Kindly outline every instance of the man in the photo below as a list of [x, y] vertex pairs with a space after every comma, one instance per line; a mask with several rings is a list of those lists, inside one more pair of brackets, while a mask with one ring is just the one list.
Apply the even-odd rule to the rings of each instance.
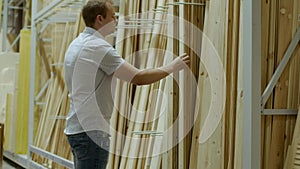
[[65, 131], [73, 153], [75, 169], [101, 169], [105, 168], [108, 160], [109, 136], [109, 132], [110, 128], [109, 123], [113, 109], [112, 89], [111, 82], [113, 76], [131, 83], [138, 85], [146, 85], [160, 80], [173, 72], [178, 71], [185, 67], [189, 60], [189, 56], [185, 55], [176, 58], [169, 64], [160, 68], [140, 70], [126, 62], [109, 43], [105, 41], [104, 37], [114, 32], [116, 24], [116, 20], [113, 3], [108, 0], [104, 1], [98, 0], [89, 0], [82, 10], [82, 15], [86, 25], [85, 29], [77, 38], [73, 40], [68, 49], [65, 56], [65, 79], [67, 87], [69, 91], [70, 103], [70, 110], [67, 117], [67, 123]]

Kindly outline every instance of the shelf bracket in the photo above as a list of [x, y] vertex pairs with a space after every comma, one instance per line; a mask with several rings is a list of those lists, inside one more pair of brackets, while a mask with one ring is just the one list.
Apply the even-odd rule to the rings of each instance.
[[282, 59], [282, 60], [279, 65], [272, 77], [265, 90], [263, 93], [262, 98], [262, 107], [264, 107], [272, 92], [275, 86], [282, 74], [293, 53], [295, 49], [299, 42], [300, 38], [300, 28], [299, 26], [295, 35], [287, 49]]

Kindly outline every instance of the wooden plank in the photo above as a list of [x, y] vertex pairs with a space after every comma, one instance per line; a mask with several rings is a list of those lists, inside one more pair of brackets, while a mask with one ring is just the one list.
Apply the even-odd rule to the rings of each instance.
[[[171, 104], [173, 105], [172, 112], [169, 119], [168, 118], [168, 122], [167, 127], [172, 126], [173, 130], [171, 136], [169, 146], [170, 144], [172, 145], [172, 149], [168, 151], [168, 155], [166, 158], [165, 165], [167, 165], [167, 169], [176, 169], [179, 167], [175, 164], [178, 162], [178, 144], [177, 146], [178, 140], [178, 124], [174, 125], [178, 116], [179, 110], [179, 104], [178, 106], [179, 100], [179, 85], [175, 79], [179, 79], [179, 73], [175, 72], [177, 73], [173, 73], [173, 87], [172, 85], [173, 91], [172, 90], [173, 96]], [[173, 22], [174, 27], [173, 30], [173, 37], [175, 38], [173, 41], [173, 54], [176, 56], [180, 55], [179, 54], [179, 23], [180, 25], [179, 20], [180, 15], [179, 10], [179, 6], [174, 6], [173, 9], [173, 14], [175, 18]], [[174, 2], [178, 2], [178, 0], [174, 0]]]
[[240, 5], [239, 1], [234, 0], [229, 2], [228, 7], [228, 20], [231, 20], [228, 23], [227, 47], [227, 51], [226, 74], [226, 88], [227, 94], [225, 106], [225, 112], [226, 112], [224, 117], [225, 123], [223, 128], [225, 129], [224, 134], [225, 153], [224, 156], [224, 166], [231, 168], [234, 166], [234, 159], [235, 139], [236, 135], [235, 130], [237, 121], [236, 120], [236, 114], [237, 90], [238, 62], [239, 43], [240, 19]]
[[[148, 86], [143, 88], [137, 87], [137, 89], [136, 89], [139, 94], [139, 92], [140, 91], [141, 96], [137, 97], [145, 98], [140, 101], [135, 98], [134, 101], [134, 105], [138, 105], [138, 110], [145, 111], [148, 106], [147, 104], [143, 103], [145, 101], [142, 100], [147, 100], [146, 98], [149, 98], [149, 92], [152, 87], [149, 88]], [[134, 168], [138, 166], [143, 166], [145, 163], [145, 159], [127, 159], [127, 160], [122, 158], [120, 169], [126, 162], [126, 168]], [[140, 63], [140, 68], [147, 67], [155, 67], [159, 66], [159, 61], [152, 58], [156, 55], [156, 52], [150, 52], [149, 55], [149, 60], [148, 58], [146, 64]], [[157, 48], [158, 41], [160, 41], [160, 44], [164, 44], [163, 43], [159, 37], [159, 36], [152, 36], [149, 43], [144, 44], [145, 49], [147, 49], [149, 45]], [[128, 153], [130, 155], [137, 155], [140, 148], [140, 152], [143, 152], [144, 149], [144, 153], [147, 148], [147, 146], [145, 146], [139, 142], [137, 142], [141, 147], [138, 147], [138, 148], [134, 150], [130, 149]], [[143, 129], [147, 129], [149, 127], [146, 125], [141, 125], [137, 123], [138, 124], [129, 124], [129, 128], [128, 131], [132, 131], [132, 128], [134, 131]], [[154, 27], [153, 33], [154, 32], [159, 33], [161, 28], [159, 27]], [[147, 121], [145, 120], [149, 117], [141, 117], [142, 122], [143, 121]], [[132, 116], [132, 117], [136, 118], [136, 115]], [[142, 102], [140, 103], [135, 103], [137, 102]], [[135, 97], [137, 96], [136, 92]], [[126, 150], [126, 146], [127, 142], [125, 145]], [[159, 47], [162, 48], [164, 47]]]
[[23, 27], [27, 27], [30, 26], [31, 16], [31, 9], [30, 11], [31, 7], [31, 1], [26, 1], [26, 4], [25, 5], [23, 4], [26, 8], [25, 9], [25, 14]]
[[[284, 168], [285, 169], [289, 169], [294, 167], [295, 161], [297, 165], [299, 160], [298, 161], [299, 156], [298, 151], [299, 153], [300, 135], [300, 116], [297, 116], [297, 119], [294, 132], [292, 143], [289, 147], [287, 154], [287, 158], [285, 159]], [[300, 113], [300, 109], [298, 109], [298, 114]]]
[[[177, 117], [179, 122], [178, 139], [179, 143], [178, 148], [179, 148], [178, 157], [178, 168], [181, 169], [188, 168], [189, 164], [189, 160], [190, 148], [189, 146], [191, 142], [190, 138], [191, 134], [190, 132], [193, 124], [193, 114], [195, 108], [196, 92], [196, 83], [193, 74], [195, 72], [190, 72], [192, 71], [188, 69], [183, 72], [180, 72], [179, 77], [179, 88], [182, 93], [178, 93], [183, 96], [179, 98], [179, 105], [180, 115]], [[194, 46], [193, 45], [195, 42], [192, 40], [196, 40], [197, 36], [193, 35], [193, 29], [195, 26], [193, 22], [192, 13], [192, 5], [180, 5], [180, 18], [182, 18], [179, 23], [179, 27], [180, 31], [179, 36], [184, 42], [179, 44], [179, 54], [186, 53], [191, 57], [190, 65], [196, 65], [195, 61], [196, 61], [195, 56], [191, 50]], [[190, 0], [185, 2], [192, 2]]]
[[[262, 35], [262, 42], [261, 40], [262, 46], [261, 48], [262, 52], [262, 58], [261, 63], [262, 61], [261, 72], [262, 77], [261, 81], [262, 85], [262, 90], [264, 90], [267, 85], [268, 81], [267, 68], [268, 70], [268, 55], [269, 57], [268, 51], [269, 39], [269, 35], [270, 27], [269, 29], [270, 21], [270, 7], [271, 2], [269, 1], [262, 1], [261, 5], [262, 7], [262, 32], [261, 37]], [[261, 168], [263, 168], [265, 162], [265, 158], [267, 158], [263, 155], [266, 154], [264, 151], [265, 144], [264, 146], [265, 140], [265, 133], [266, 129], [264, 128], [266, 127], [265, 125], [267, 118], [268, 117], [262, 116], [261, 131], [262, 140], [262, 144], [261, 148], [262, 148], [261, 154], [262, 152]]]
[[[11, 93], [7, 93], [6, 98], [6, 103], [5, 110], [6, 110], [5, 114], [5, 131], [4, 128], [1, 128], [2, 131], [3, 129], [4, 135], [2, 136], [0, 131], [0, 149], [11, 150], [11, 146], [10, 143], [13, 142], [14, 137], [11, 137], [11, 133], [13, 133], [14, 132], [12, 127], [10, 126], [15, 125], [11, 122], [13, 122], [13, 110], [12, 112], [13, 106], [13, 96]], [[2, 153], [4, 152], [0, 150], [0, 155], [4, 154]], [[4, 138], [5, 136], [5, 140], [4, 142]], [[4, 126], [0, 126], [3, 127], [4, 127]], [[1, 162], [1, 158], [0, 160]]]
[[4, 124], [1, 123], [0, 126], [0, 168], [2, 168], [3, 155], [3, 151], [4, 137]]
[[[164, 54], [160, 51], [156, 51], [156, 49], [164, 48], [164, 39], [159, 34], [164, 34], [163, 29], [164, 25], [155, 24], [151, 36], [147, 35], [148, 34], [143, 35], [143, 34], [139, 35], [139, 42], [143, 43], [139, 50], [146, 50], [146, 54], [140, 54], [141, 61], [145, 58], [147, 64], [150, 57], [154, 59], [154, 63], [152, 65], [148, 65], [146, 67], [157, 67], [161, 66], [163, 62], [163, 58]], [[159, 82], [151, 85], [150, 92], [148, 96], [147, 111], [145, 115], [144, 120], [142, 127], [142, 131], [156, 130], [155, 122], [151, 120], [155, 114], [155, 110], [157, 98], [156, 92], [159, 86]], [[136, 168], [149, 168], [151, 157], [147, 157], [148, 151], [151, 146], [151, 142], [154, 138], [150, 135], [141, 135], [141, 146], [138, 155], [137, 163]], [[142, 4], [142, 12], [150, 11], [154, 9], [159, 5], [163, 5], [164, 1], [160, 0], [161, 1], [156, 1], [152, 4], [145, 0], [146, 4]], [[147, 15], [146, 19], [163, 20], [163, 14], [158, 14], [151, 12], [147, 12]], [[144, 38], [149, 40], [144, 44]], [[141, 29], [140, 32], [143, 32], [143, 29]], [[142, 13], [144, 16], [146, 13]], [[161, 44], [161, 47], [157, 46]], [[148, 50], [149, 47], [152, 50]], [[147, 55], [149, 57], [143, 57]], [[157, 40], [160, 41], [161, 42], [157, 42]]]
[[[128, 118], [129, 116], [128, 122], [128, 127], [126, 133], [126, 136], [128, 136], [124, 141], [124, 147], [122, 152], [122, 156], [119, 163], [115, 163], [115, 168], [125, 168], [127, 164], [130, 148], [131, 140], [132, 136], [133, 136], [131, 131], [133, 131], [134, 127], [134, 122], [130, 121], [129, 120], [135, 120], [136, 118], [136, 113], [132, 112], [131, 113], [127, 112], [129, 113]], [[121, 53], [122, 55], [126, 57], [131, 56], [133, 57], [129, 57], [129, 62], [134, 65], [135, 65], [135, 58], [131, 55], [135, 52], [136, 46], [136, 41], [137, 37], [135, 36], [125, 40], [125, 48], [126, 50]], [[126, 9], [128, 10], [123, 9], [124, 11], [124, 16], [126, 16], [132, 12], [133, 12], [134, 15], [134, 12], [139, 10], [137, 5], [136, 7], [133, 1], [129, 1], [129, 3]], [[137, 89], [134, 98], [135, 96], [138, 100], [139, 99], [141, 91], [140, 89]], [[136, 30], [134, 30], [131, 29], [126, 31], [131, 35], [135, 35]], [[138, 104], [139, 103], [135, 102], [133, 104], [133, 108], [137, 108]], [[127, 106], [131, 106], [130, 102]], [[126, 109], [124, 110], [128, 110], [132, 111], [130, 109]], [[127, 96], [122, 96], [125, 97], [129, 97]], [[125, 133], [126, 132], [121, 132], [121, 133]]]
[[[298, 65], [300, 64], [300, 50], [299, 46], [297, 46], [290, 60], [289, 78], [288, 91], [288, 95], [287, 108], [292, 109], [297, 109], [299, 100], [298, 98], [299, 88], [299, 73], [300, 69]], [[288, 147], [292, 142], [293, 135], [295, 126], [296, 118], [295, 116], [289, 116], [288, 115], [286, 125], [287, 123], [286, 131], [285, 135], [286, 135], [285, 147], [284, 152], [285, 152], [284, 156], [284, 160], [287, 155], [287, 149]], [[300, 5], [299, 1], [294, 0], [293, 8], [292, 21], [292, 34], [294, 35], [296, 31], [298, 28], [299, 23], [298, 19], [298, 15], [300, 10]]]
[[[60, 156], [66, 158], [70, 159], [70, 148], [63, 133], [63, 131], [65, 124], [61, 120], [55, 119], [61, 116], [65, 116], [69, 108], [68, 104], [67, 91], [63, 80], [62, 67], [52, 67], [52, 71], [56, 74], [52, 76], [46, 95], [46, 105], [43, 109], [41, 117], [39, 121], [39, 125], [35, 141], [35, 146], [39, 147], [52, 153]], [[52, 63], [62, 63], [64, 58], [64, 54], [67, 46], [75, 36], [74, 30], [75, 24], [56, 24], [54, 26], [52, 46], [53, 56], [50, 61]], [[49, 160], [34, 156], [34, 160], [40, 163], [45, 164], [51, 166], [55, 168], [63, 168], [63, 167]], [[65, 144], [58, 144], [58, 142], [62, 142]], [[61, 45], [62, 42], [66, 45]], [[63, 146], [60, 148], [58, 147]]]
[[[299, 66], [299, 59], [300, 55], [299, 51], [299, 47], [298, 45], [293, 53], [292, 57], [289, 62], [290, 62], [290, 66], [288, 72], [289, 76], [288, 87], [287, 109], [297, 109], [298, 107], [298, 102], [299, 82], [299, 72], [300, 70], [298, 64]], [[295, 125], [296, 117], [294, 116], [287, 116], [286, 124], [285, 137], [286, 135], [284, 146], [284, 162], [287, 155], [288, 148], [289, 146], [292, 142]], [[298, 9], [297, 3], [300, 3], [297, 1], [293, 1], [292, 25], [292, 35], [294, 35], [295, 34], [298, 27], [297, 23], [294, 22], [298, 22]]]
[[[165, 131], [164, 127], [165, 117], [161, 117], [162, 113], [166, 113], [164, 104], [163, 106], [161, 102], [165, 101], [163, 95], [165, 87], [165, 79], [164, 79], [158, 83], [154, 83], [152, 91], [156, 93], [152, 97], [150, 104], [150, 115], [147, 119], [147, 121], [152, 121], [143, 130], [160, 131]], [[167, 54], [166, 50], [170, 50], [170, 46], [169, 39], [164, 36], [168, 34], [168, 29], [167, 25], [161, 24], [156, 26], [157, 30], [153, 30], [154, 34], [163, 35], [161, 36], [157, 36], [157, 39], [153, 39], [153, 45], [157, 50], [152, 57], [159, 56], [156, 60], [155, 67], [161, 66], [166, 63], [166, 58]], [[144, 160], [145, 165], [144, 168], [160, 168], [161, 164], [161, 155], [163, 150], [162, 145], [162, 136], [153, 135], [149, 137], [147, 149], [147, 156]], [[162, 14], [156, 13], [153, 18], [156, 20], [166, 20], [168, 16]], [[163, 1], [157, 1], [157, 5], [153, 9], [159, 6], [164, 6], [166, 2], [165, 0]]]
[[[268, 31], [268, 49], [265, 57], [267, 61], [267, 71], [265, 75], [266, 77], [266, 82], [268, 82], [271, 78], [274, 72], [275, 66], [275, 56], [276, 52], [275, 51], [277, 47], [277, 43], [276, 41], [278, 34], [278, 20], [277, 16], [278, 10], [277, 12], [278, 6], [278, 1], [269, 1], [270, 5], [269, 6], [269, 18], [267, 22], [269, 22], [269, 27], [265, 27]], [[273, 116], [267, 116], [263, 118], [262, 117], [262, 122], [265, 124], [261, 126], [264, 127], [263, 137], [264, 140], [262, 148], [263, 155], [262, 156], [263, 158], [262, 165], [265, 169], [269, 169], [270, 167], [270, 158], [272, 130], [272, 124]], [[273, 103], [274, 95], [271, 95], [266, 105], [266, 108], [273, 108]], [[262, 89], [265, 89], [266, 85], [262, 87]]]
[[234, 160], [234, 164], [233, 169], [238, 169], [242, 168], [242, 143], [243, 129], [242, 131], [243, 121], [242, 115], [243, 107], [243, 79], [244, 81], [243, 74], [243, 38], [243, 10], [243, 2], [241, 2], [240, 5], [240, 19], [239, 23], [240, 25], [239, 34], [239, 38], [238, 63], [237, 88], [237, 92], [236, 111], [236, 121], [235, 137]]
[[[273, 129], [271, 143], [271, 149], [270, 160], [275, 162], [270, 163], [270, 168], [274, 169], [279, 168], [283, 168], [284, 150], [285, 140], [286, 116], [274, 116], [273, 119], [273, 126], [272, 124]], [[291, 13], [293, 13], [293, 1], [280, 1], [279, 6], [280, 11], [279, 16], [279, 30], [277, 56], [277, 65], [279, 64], [287, 47], [289, 43], [292, 38], [292, 21], [289, 15]], [[288, 64], [287, 67], [281, 76], [275, 88], [274, 108], [279, 109], [287, 107], [288, 91], [289, 75], [287, 70], [290, 68]]]
[[[157, 84], [155, 83], [150, 85], [141, 87], [141, 97], [138, 101], [137, 99], [138, 105], [138, 109], [136, 110], [146, 113], [152, 113], [154, 112], [149, 112], [147, 111], [152, 109], [148, 107], [150, 106], [149, 98], [151, 98], [151, 91], [156, 88]], [[161, 55], [159, 51], [155, 50], [156, 51], [150, 51], [149, 56], [149, 58], [147, 58], [147, 66], [145, 67], [157, 67], [161, 66], [163, 57], [155, 57]], [[148, 128], [144, 124], [148, 121], [147, 114], [141, 114], [141, 112], [140, 112], [135, 120], [139, 120], [134, 122], [137, 123], [133, 126], [133, 131], [142, 131]], [[153, 36], [151, 42], [152, 40], [151, 46], [154, 45], [156, 49], [161, 48], [163, 49], [164, 45], [163, 44], [165, 38], [160, 37], [160, 35], [161, 27], [159, 26], [157, 27], [158, 31], [158, 35]], [[136, 144], [133, 144], [138, 146], [139, 147], [134, 150], [130, 149], [129, 154], [130, 156], [134, 156], [140, 158], [141, 158], [139, 152], [143, 152], [143, 146], [146, 144], [140, 144], [142, 143], [140, 139], [145, 137], [135, 136], [132, 137], [135, 138], [140, 138], [136, 140]], [[127, 160], [127, 168], [136, 168], [137, 163], [139, 162], [134, 159], [131, 159]], [[159, 43], [160, 47], [157, 46]], [[139, 89], [140, 87], [136, 88]], [[156, 32], [156, 30], [153, 31]]]
[[44, 67], [46, 71], [47, 77], [50, 78], [51, 74], [51, 69], [48, 58], [47, 57], [46, 51], [45, 49], [42, 41], [39, 41], [38, 45], [39, 49], [39, 54], [41, 57], [44, 64]]
[[[124, 138], [126, 126], [126, 120], [125, 118], [126, 116], [124, 112], [121, 112], [121, 114], [119, 114], [119, 110], [124, 110], [124, 111], [128, 110], [125, 107], [126, 103], [125, 102], [121, 102], [121, 98], [123, 98], [129, 95], [128, 92], [129, 92], [128, 88], [129, 86], [120, 81], [117, 81], [116, 90], [116, 95], [115, 106], [119, 109], [114, 109], [112, 116], [112, 119], [111, 124], [114, 130], [117, 130], [112, 133], [110, 148], [111, 146], [111, 153], [109, 158], [108, 167], [111, 168], [117, 169], [119, 167], [120, 155], [122, 154], [124, 142]], [[126, 39], [124, 39], [125, 33], [125, 29], [118, 29], [117, 33], [116, 42], [116, 49], [121, 55], [125, 59], [124, 51], [126, 51], [125, 45]], [[127, 5], [126, 1], [120, 1], [119, 12], [118, 24], [123, 26], [124, 22], [125, 16], [124, 12], [127, 7], [126, 5]], [[125, 58], [128, 59], [129, 57]], [[127, 101], [130, 100], [129, 98]]]
[[[210, 87], [211, 86], [207, 72], [204, 67], [204, 65], [200, 65], [198, 85], [201, 95], [197, 97], [199, 101], [199, 110], [195, 110], [198, 115], [196, 118], [193, 134], [192, 149], [190, 161], [190, 168], [223, 168], [224, 162], [222, 159], [224, 154], [223, 139], [222, 140], [223, 133], [222, 129], [223, 123], [223, 119], [218, 123], [216, 129], [211, 137], [209, 137], [205, 143], [199, 144], [199, 138], [203, 124], [206, 118], [209, 109], [211, 96], [210, 95], [211, 90]], [[207, 55], [206, 52], [212, 47], [208, 41], [212, 43], [219, 54], [221, 62], [225, 63], [225, 55], [226, 49], [224, 44], [226, 44], [225, 38], [226, 22], [226, 6], [225, 2], [206, 1], [204, 31], [206, 39], [203, 36], [202, 47], [202, 51], [201, 55]]]
[[[173, 125], [174, 121], [174, 112], [179, 108], [173, 103], [176, 103], [177, 99], [178, 86], [174, 80], [174, 78], [178, 77], [178, 73], [174, 73], [172, 78], [168, 77], [170, 78], [167, 82], [167, 89], [169, 94], [168, 97], [168, 101], [172, 104], [168, 104], [167, 111], [167, 116], [164, 121], [164, 129], [167, 129]], [[179, 10], [177, 6], [171, 6], [169, 10], [172, 16], [173, 20], [172, 19], [173, 24], [168, 26], [170, 31], [169, 34], [171, 38], [170, 41], [169, 47], [171, 52], [175, 55], [179, 55], [178, 47], [178, 38], [176, 39], [179, 33], [178, 32], [179, 21], [178, 18], [178, 10]], [[173, 132], [177, 131], [175, 129], [170, 131], [169, 130], [168, 136], [166, 142], [167, 147], [172, 147], [172, 149], [168, 149], [163, 155], [162, 157], [161, 168], [166, 169], [172, 169], [173, 167], [173, 156], [175, 156], [175, 154], [177, 146], [173, 144], [173, 138], [177, 135]], [[170, 0], [170, 2], [176, 1], [178, 0]], [[168, 59], [172, 59], [174, 58], [170, 58]]]
[[[167, 152], [163, 151], [168, 147], [164, 147], [168, 144], [163, 140], [164, 136], [157, 136], [153, 135], [155, 136], [149, 136], [153, 138], [150, 140], [147, 157], [151, 158], [150, 164], [147, 164], [146, 167], [147, 168], [155, 169], [160, 168], [162, 160], [162, 154], [164, 154]], [[155, 114], [153, 118], [154, 122], [152, 126], [151, 131], [157, 131], [162, 132], [165, 134], [166, 130], [168, 129], [165, 124], [168, 116], [168, 113], [166, 105], [167, 98], [162, 96], [158, 98], [156, 102], [156, 106], [154, 112]], [[170, 93], [165, 91], [168, 91], [165, 89], [169, 83], [167, 82], [173, 79], [171, 77], [170, 79], [166, 79], [161, 81], [158, 92], [163, 92], [158, 94], [166, 94]]]

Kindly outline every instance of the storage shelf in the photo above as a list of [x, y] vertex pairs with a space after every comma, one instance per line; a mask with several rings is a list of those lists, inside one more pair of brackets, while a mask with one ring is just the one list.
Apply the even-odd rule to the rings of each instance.
[[30, 166], [29, 168], [36, 169], [48, 169], [32, 161], [30, 161], [28, 160], [26, 155], [21, 155], [13, 153], [8, 151], [4, 151], [3, 154], [3, 156], [11, 161], [16, 164], [24, 168], [27, 168], [28, 165]]

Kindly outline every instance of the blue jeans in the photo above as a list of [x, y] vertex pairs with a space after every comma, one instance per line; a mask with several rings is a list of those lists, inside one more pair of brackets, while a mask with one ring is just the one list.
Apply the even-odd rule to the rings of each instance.
[[108, 153], [109, 147], [109, 136], [100, 131], [90, 131], [90, 132], [71, 135], [67, 135], [68, 140], [71, 147], [72, 152], [74, 160], [74, 168], [77, 169], [105, 169], [108, 161], [109, 151]]

